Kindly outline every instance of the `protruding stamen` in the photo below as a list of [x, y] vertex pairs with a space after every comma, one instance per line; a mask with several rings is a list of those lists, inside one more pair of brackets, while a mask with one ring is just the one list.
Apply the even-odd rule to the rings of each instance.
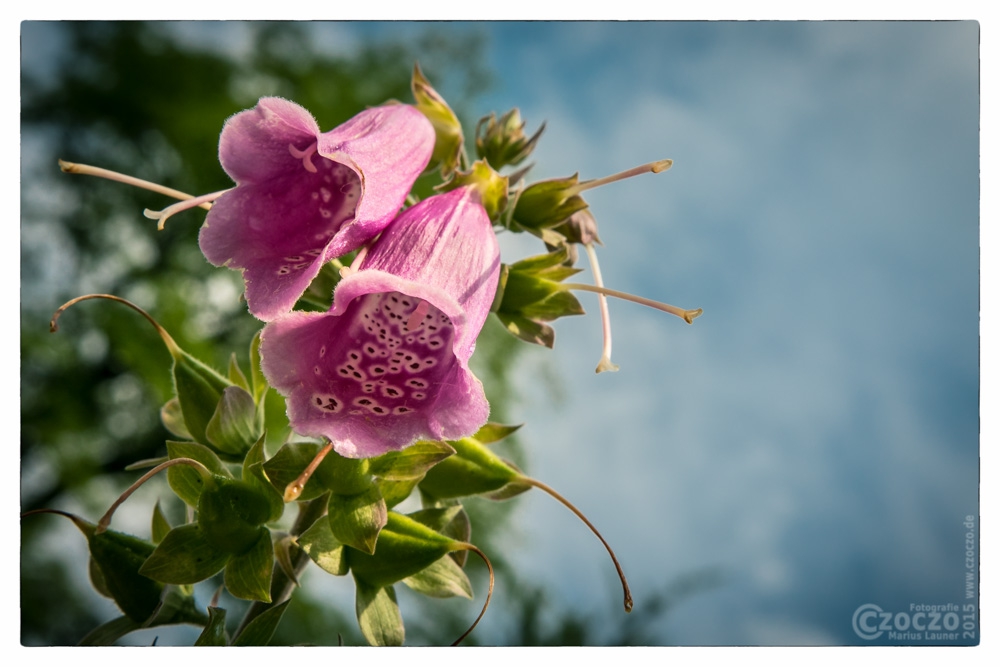
[[178, 458], [169, 460], [157, 466], [141, 477], [126, 490], [111, 506], [99, 521], [96, 528], [95, 533], [100, 534], [105, 532], [110, 524], [114, 513], [119, 506], [143, 484], [162, 470], [175, 465], [187, 465], [196, 468], [203, 478], [210, 478], [212, 474], [202, 463], [190, 458]]
[[612, 560], [622, 584], [624, 600], [624, 608], [627, 614], [633, 607], [633, 601], [627, 580], [620, 564], [612, 548], [586, 516], [569, 501], [549, 486], [537, 480], [526, 477], [519, 477], [517, 481], [536, 487], [548, 494], [563, 505], [581, 519], [605, 547]]
[[423, 300], [420, 300], [415, 309], [410, 315], [407, 321], [406, 326], [408, 330], [413, 331], [422, 323], [430, 308], [429, 303]]
[[298, 150], [294, 145], [290, 144], [288, 146], [290, 154], [297, 159], [301, 159], [303, 163], [304, 168], [311, 173], [317, 173], [317, 168], [312, 164], [311, 157], [317, 150], [317, 143], [313, 142], [310, 146], [303, 151]]
[[309, 464], [297, 478], [286, 486], [283, 497], [285, 502], [291, 502], [297, 499], [303, 491], [306, 484], [320, 464], [333, 448], [331, 443], [327, 443], [317, 454]]
[[586, 291], [614, 297], [648, 306], [680, 317], [685, 320], [688, 324], [692, 324], [694, 319], [703, 313], [703, 309], [683, 309], [667, 304], [616, 290], [579, 283], [564, 283], [559, 286], [566, 290], [575, 290]]
[[170, 217], [175, 214], [201, 205], [213, 201], [233, 188], [215, 192], [190, 199], [170, 206], [160, 211], [153, 211], [149, 209], [144, 209], [144, 214], [148, 219], [158, 220], [157, 230], [163, 230], [166, 220]]
[[341, 268], [340, 271], [341, 278], [345, 278], [350, 275], [356, 272], [360, 266], [361, 263], [367, 254], [369, 246], [365, 245], [360, 248], [350, 266]]
[[480, 613], [473, 623], [451, 646], [456, 646], [462, 642], [474, 629], [478, 624], [484, 615], [489, 605], [494, 587], [494, 569], [488, 557], [476, 546], [469, 544], [462, 544], [464, 549], [475, 553], [482, 558], [489, 570], [489, 587], [487, 597]]
[[586, 190], [646, 173], [659, 173], [668, 169], [672, 166], [673, 161], [670, 159], [666, 159], [642, 165], [610, 176], [581, 182], [572, 190], [572, 194], [578, 194]]
[[[611, 362], [612, 339], [611, 335], [610, 320], [606, 295], [598, 294], [602, 323], [603, 343], [602, 356], [595, 370], [598, 374], [605, 371], [619, 371], [619, 366]], [[595, 285], [600, 288], [604, 288], [596, 253], [592, 242], [587, 242], [584, 246], [587, 252], [594, 276]]]
[[[161, 194], [182, 200], [194, 199], [194, 196], [171, 188], [109, 170], [82, 164], [59, 160], [59, 166], [63, 172], [73, 174], [91, 175], [149, 190]], [[211, 204], [206, 202], [197, 205], [206, 210], [211, 209]]]

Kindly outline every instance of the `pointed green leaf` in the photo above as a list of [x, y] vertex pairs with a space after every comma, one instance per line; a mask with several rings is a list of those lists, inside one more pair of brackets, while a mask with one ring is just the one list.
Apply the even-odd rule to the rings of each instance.
[[555, 332], [550, 326], [530, 320], [525, 317], [498, 312], [497, 316], [509, 331], [517, 337], [527, 342], [544, 346], [551, 349], [554, 345]]
[[257, 407], [249, 393], [240, 387], [230, 386], [225, 389], [210, 420], [207, 424], [205, 434], [209, 444], [222, 454], [241, 459], [260, 437], [256, 416]]
[[507, 484], [495, 491], [483, 494], [487, 498], [494, 501], [501, 501], [509, 499], [521, 494], [531, 489], [532, 485], [516, 480]]
[[112, 646], [120, 638], [133, 631], [140, 629], [142, 625], [125, 616], [120, 616], [99, 626], [87, 634], [77, 645], [80, 646]]
[[506, 425], [490, 422], [482, 427], [472, 438], [484, 444], [488, 444], [502, 440], [520, 429], [523, 425]]
[[331, 497], [328, 512], [329, 523], [334, 537], [342, 543], [369, 554], [374, 552], [379, 534], [387, 519], [387, 506], [377, 486], [370, 486], [368, 490], [352, 496], [342, 496], [334, 493]]
[[250, 351], [251, 382], [252, 386], [252, 393], [255, 404], [262, 405], [263, 398], [268, 388], [267, 382], [263, 375], [261, 368], [259, 351], [260, 343], [260, 332], [258, 331], [251, 342]]
[[228, 639], [225, 628], [226, 610], [222, 608], [214, 607], [209, 607], [209, 621], [203, 631], [195, 641], [194, 646], [224, 646], [228, 645]]
[[177, 398], [173, 397], [162, 407], [160, 412], [161, 420], [164, 426], [172, 434], [183, 439], [193, 440], [191, 435], [186, 426], [179, 402]]
[[113, 598], [113, 596], [108, 588], [102, 572], [95, 560], [91, 557], [88, 561], [88, 572], [91, 583], [94, 589], [102, 596], [108, 598]]
[[213, 546], [205, 539], [198, 524], [187, 524], [175, 528], [168, 533], [139, 570], [140, 574], [160, 582], [170, 584], [193, 584], [204, 580], [222, 570], [231, 556]]
[[366, 640], [371, 646], [402, 646], [405, 639], [405, 632], [394, 589], [390, 587], [372, 587], [360, 580], [356, 580], [356, 611], [360, 629]]
[[233, 641], [232, 646], [267, 646], [271, 639], [290, 601], [290, 599], [263, 612], [251, 621]]
[[[459, 542], [470, 542], [472, 529], [469, 514], [462, 508], [447, 525], [438, 532]], [[448, 555], [453, 561], [461, 567], [464, 567], [469, 555], [469, 551], [465, 550], [451, 551]]]
[[165, 536], [173, 528], [170, 524], [162, 510], [159, 500], [155, 503], [151, 524], [151, 540], [153, 544], [157, 544], [161, 542]]
[[[175, 465], [169, 468], [167, 472], [168, 483], [173, 491], [187, 504], [192, 507], [197, 507], [199, 498], [205, 484], [200, 472], [188, 466]], [[170, 458], [191, 458], [206, 466], [212, 473], [225, 477], [232, 477], [227, 468], [215, 454], [206, 446], [191, 442], [166, 441], [167, 448]]]
[[549, 296], [521, 308], [520, 314], [528, 319], [544, 321], [551, 321], [561, 317], [586, 314], [577, 297], [568, 291], [556, 291]]
[[228, 376], [229, 381], [249, 393], [252, 391], [246, 377], [239, 366], [235, 352], [232, 353], [229, 361]]
[[334, 537], [328, 521], [319, 520], [315, 522], [310, 528], [297, 538], [297, 543], [320, 568], [333, 575], [340, 576], [346, 575], [349, 569], [345, 553], [345, 546]]
[[264, 528], [260, 528], [260, 538], [255, 546], [243, 554], [232, 557], [225, 568], [225, 584], [230, 593], [237, 598], [267, 602], [271, 602], [270, 589], [274, 560], [274, 555], [270, 532]]
[[474, 598], [471, 583], [463, 570], [452, 558], [446, 556], [439, 559], [421, 571], [401, 581], [414, 591], [430, 597], [441, 598], [460, 596], [469, 599]]
[[450, 443], [456, 450], [456, 455], [445, 460], [430, 470], [420, 484], [421, 490], [436, 498], [453, 498], [486, 493], [497, 490], [519, 477], [519, 472], [497, 456], [484, 445], [472, 438], [464, 438]]
[[380, 478], [376, 479], [376, 485], [381, 493], [386, 504], [387, 509], [391, 509], [408, 498], [423, 476], [396, 481]]
[[268, 495], [275, 493], [269, 485], [257, 484], [215, 476], [212, 484], [206, 486], [201, 495], [198, 506], [198, 524], [202, 530], [202, 535], [207, 542], [219, 550], [233, 555], [244, 554], [257, 544], [263, 525], [272, 514], [273, 506]]
[[162, 584], [140, 574], [140, 569], [155, 547], [150, 543], [135, 537], [114, 531], [109, 530], [102, 533], [94, 533], [88, 540], [91, 556], [101, 572], [106, 589], [124, 614], [138, 623], [143, 623], [151, 616], [159, 604], [163, 588]]
[[372, 460], [369, 472], [377, 477], [389, 480], [407, 480], [420, 477], [429, 469], [442, 460], [453, 454], [455, 450], [444, 441], [419, 441], [403, 450], [389, 452]]
[[564, 245], [559, 245], [553, 251], [520, 260], [510, 265], [510, 271], [523, 274], [537, 274], [546, 270], [557, 268], [564, 264], [569, 258], [569, 249]]
[[245, 474], [245, 481], [267, 500], [269, 510], [264, 523], [276, 521], [280, 519], [283, 513], [285, 504], [282, 497], [274, 488], [263, 469], [263, 464], [258, 462], [248, 467]]
[[178, 348], [172, 351], [175, 360], [173, 372], [175, 390], [188, 432], [193, 436], [194, 440], [207, 445], [206, 429], [214, 414], [224, 390], [232, 384], [217, 372], [191, 355]]
[[463, 511], [463, 507], [459, 504], [436, 508], [427, 508], [416, 511], [406, 516], [439, 533], [453, 521], [458, 514]]
[[348, 561], [355, 578], [377, 587], [389, 586], [420, 571], [449, 552], [461, 546], [452, 540], [411, 518], [391, 511], [385, 527], [381, 532], [374, 554], [370, 555], [357, 550], [348, 550]]

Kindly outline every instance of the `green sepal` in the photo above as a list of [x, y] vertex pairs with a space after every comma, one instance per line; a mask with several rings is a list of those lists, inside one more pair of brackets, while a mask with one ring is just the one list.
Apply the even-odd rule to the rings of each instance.
[[230, 357], [227, 376], [230, 382], [249, 393], [251, 392], [251, 387], [245, 375], [239, 365], [235, 352], [233, 352]]
[[208, 541], [197, 523], [179, 526], [170, 531], [152, 553], [139, 570], [140, 574], [165, 584], [194, 584], [209, 578], [223, 569], [230, 558], [230, 554], [218, 549]]
[[[219, 476], [214, 476], [212, 485], [206, 485], [200, 496], [198, 506], [198, 525], [201, 529], [203, 538], [219, 551], [233, 555], [246, 553], [256, 545], [260, 535], [261, 527], [272, 515], [272, 504], [266, 492], [262, 490], [261, 485]], [[266, 488], [273, 493], [269, 483]]]
[[357, 550], [348, 550], [348, 561], [355, 578], [375, 587], [389, 586], [422, 570], [449, 552], [461, 547], [461, 544], [435, 531], [410, 517], [394, 512], [389, 512], [386, 525], [379, 536], [377, 549], [374, 554], [367, 554]]
[[155, 504], [151, 521], [151, 540], [154, 545], [160, 543], [166, 535], [173, 528], [170, 524], [162, 510], [159, 500]]
[[229, 380], [210, 367], [178, 347], [173, 347], [171, 352], [174, 359], [173, 374], [175, 391], [187, 430], [196, 442], [209, 445], [206, 430], [216, 410], [225, 389], [233, 384]]
[[260, 330], [255, 335], [251, 342], [250, 351], [251, 383], [254, 402], [258, 405], [262, 406], [264, 397], [269, 387], [261, 369], [260, 356], [259, 350], [260, 344]]
[[226, 565], [224, 579], [226, 587], [233, 596], [242, 599], [259, 601], [267, 603], [271, 602], [270, 590], [274, 560], [274, 552], [270, 531], [262, 527], [258, 528], [259, 538], [254, 546], [244, 553], [232, 557]]
[[420, 70], [419, 66], [415, 63], [411, 83], [411, 89], [416, 103], [415, 107], [429, 119], [435, 131], [436, 139], [431, 159], [426, 170], [431, 171], [440, 164], [442, 178], [447, 179], [459, 165], [463, 147], [464, 134], [458, 118], [443, 98], [430, 84]]
[[226, 609], [217, 607], [209, 607], [209, 621], [202, 632], [196, 640], [193, 646], [228, 646], [228, 638], [225, 627], [226, 615]]
[[261, 435], [257, 415], [257, 407], [250, 393], [238, 386], [230, 386], [224, 390], [213, 415], [206, 427], [205, 436], [209, 444], [224, 457], [231, 460], [241, 460]]
[[173, 397], [164, 404], [160, 412], [161, 421], [165, 428], [172, 434], [177, 437], [189, 440], [193, 439], [184, 421], [184, 417], [181, 411], [180, 404], [177, 397]]
[[314, 562], [323, 570], [336, 576], [342, 576], [347, 574], [349, 568], [345, 553], [347, 548], [334, 537], [332, 530], [328, 521], [317, 521], [296, 540], [298, 544], [309, 557]]
[[109, 530], [102, 533], [93, 532], [88, 538], [89, 549], [93, 560], [102, 575], [105, 589], [115, 601], [124, 614], [137, 623], [145, 623], [160, 604], [163, 587], [161, 583], [140, 574], [140, 569], [155, 549], [154, 545], [138, 538], [114, 531]]
[[497, 313], [498, 318], [513, 335], [526, 342], [545, 346], [551, 349], [554, 345], [555, 333], [552, 327], [542, 323], [530, 320], [523, 316]]
[[454, 448], [442, 441], [420, 441], [399, 451], [392, 451], [371, 460], [369, 471], [372, 475], [383, 479], [395, 481], [408, 480], [421, 477], [433, 466], [455, 453]]
[[102, 596], [113, 600], [113, 595], [108, 588], [102, 572], [95, 560], [92, 557], [88, 559], [88, 574], [92, 587]]
[[498, 279], [498, 283], [494, 298], [490, 308], [490, 313], [496, 313], [499, 309], [502, 303], [507, 280], [509, 276], [510, 268], [508, 264], [501, 264], [501, 267]]
[[579, 183], [578, 173], [570, 177], [553, 179], [533, 183], [522, 191], [516, 203], [512, 219], [519, 225], [531, 231], [554, 227], [558, 225], [578, 211], [587, 208], [587, 203], [575, 191]]
[[361, 493], [348, 496], [340, 495], [335, 493], [331, 495], [328, 511], [328, 523], [335, 538], [340, 542], [362, 552], [370, 554], [374, 552], [379, 535], [386, 523], [388, 513], [386, 503], [376, 485], [370, 485], [368, 489]]
[[495, 501], [501, 501], [509, 499], [521, 494], [533, 488], [531, 485], [516, 479], [495, 491], [483, 494], [487, 499]]
[[[273, 457], [264, 463], [263, 469], [275, 490], [283, 495], [285, 488], [297, 478], [313, 459], [320, 449], [320, 445], [313, 443], [300, 442], [284, 444]], [[309, 479], [297, 500], [306, 501], [317, 498], [327, 492], [318, 476], [314, 474]]]
[[474, 162], [468, 172], [457, 172], [450, 181], [439, 186], [438, 190], [445, 192], [466, 186], [473, 186], [478, 193], [480, 202], [487, 213], [490, 220], [496, 222], [507, 207], [508, 201], [508, 177], [500, 176], [484, 159]]
[[454, 498], [482, 494], [498, 490], [519, 477], [519, 472], [493, 453], [484, 445], [473, 438], [464, 438], [457, 441], [448, 441], [456, 450], [456, 454], [443, 461], [429, 471], [420, 485], [421, 490], [435, 498]]
[[421, 477], [398, 480], [391, 480], [379, 478], [376, 481], [376, 485], [386, 504], [387, 509], [391, 509], [408, 498], [421, 479]]
[[266, 434], [262, 434], [259, 439], [248, 452], [244, 460], [242, 471], [242, 477], [243, 481], [258, 491], [261, 496], [266, 499], [269, 507], [265, 523], [276, 521], [281, 518], [284, 508], [283, 494], [277, 491], [264, 469], [265, 458], [264, 445], [266, 438]]
[[[192, 507], [197, 507], [200, 496], [205, 486], [205, 482], [202, 473], [190, 466], [175, 465], [167, 469], [168, 483], [173, 491], [188, 505]], [[231, 477], [231, 473], [213, 451], [206, 446], [192, 442], [166, 441], [167, 448], [170, 459], [183, 458], [190, 458], [202, 464], [214, 475], [225, 477]]]
[[119, 639], [129, 633], [142, 628], [142, 624], [136, 622], [126, 616], [120, 616], [105, 623], [99, 626], [85, 635], [76, 646], [111, 646]]
[[490, 444], [502, 440], [516, 432], [523, 426], [522, 424], [514, 425], [506, 425], [493, 422], [488, 422], [475, 433], [472, 437], [479, 442], [483, 444]]
[[356, 578], [356, 612], [360, 629], [367, 642], [373, 646], [402, 646], [405, 639], [405, 630], [394, 590], [391, 586], [385, 587], [373, 587]]
[[252, 620], [232, 642], [232, 646], [267, 646], [273, 636], [290, 601], [290, 599], [263, 612]]
[[324, 489], [330, 490], [334, 493], [348, 496], [364, 493], [372, 487], [372, 476], [369, 471], [370, 465], [370, 459], [355, 459], [345, 457], [331, 450], [317, 468], [314, 474]]
[[407, 515], [409, 518], [420, 523], [434, 531], [441, 532], [454, 520], [463, 509], [462, 505], [457, 504], [440, 507], [425, 508], [414, 512]]
[[413, 590], [424, 595], [435, 598], [444, 598], [458, 596], [473, 599], [473, 592], [471, 583], [464, 571], [452, 558], [446, 556], [439, 559], [419, 572], [401, 581]]

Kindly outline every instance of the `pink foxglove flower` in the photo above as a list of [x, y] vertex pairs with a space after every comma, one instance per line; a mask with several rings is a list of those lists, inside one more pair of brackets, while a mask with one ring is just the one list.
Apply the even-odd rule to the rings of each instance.
[[402, 213], [386, 229], [359, 263], [336, 287], [332, 309], [326, 313], [292, 312], [268, 324], [261, 333], [262, 369], [270, 384], [286, 396], [290, 423], [298, 434], [328, 438], [337, 452], [346, 457], [364, 458], [403, 448], [421, 438], [452, 439], [473, 435], [487, 420], [490, 410], [480, 381], [470, 371], [467, 364], [494, 298], [500, 271], [499, 246], [476, 187], [467, 186], [426, 199]]
[[249, 310], [265, 322], [291, 310], [325, 262], [355, 249], [375, 237], [396, 216], [414, 182], [427, 165], [434, 147], [435, 133], [429, 121], [414, 107], [400, 104], [367, 109], [330, 132], [321, 133], [315, 119], [301, 106], [280, 98], [261, 98], [256, 107], [237, 114], [227, 121], [221, 133], [219, 155], [223, 167], [238, 185], [220, 196], [211, 208], [199, 237], [201, 249], [212, 264], [243, 270]]

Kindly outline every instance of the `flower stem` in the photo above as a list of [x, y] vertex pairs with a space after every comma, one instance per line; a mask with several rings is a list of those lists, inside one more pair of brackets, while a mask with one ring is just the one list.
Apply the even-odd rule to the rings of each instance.
[[489, 571], [489, 584], [488, 593], [482, 609], [472, 625], [456, 640], [452, 644], [452, 646], [457, 646], [471, 633], [481, 620], [489, 606], [494, 587], [494, 569], [489, 559], [482, 550], [471, 544], [466, 543], [462, 545], [465, 550], [474, 552], [484, 561]]
[[561, 283], [560, 288], [567, 290], [575, 290], [586, 291], [618, 298], [654, 308], [680, 317], [690, 324], [703, 313], [703, 309], [683, 309], [667, 304], [616, 290], [579, 283]]
[[668, 169], [672, 166], [673, 160], [669, 159], [665, 159], [635, 167], [631, 169], [612, 175], [606, 177], [580, 182], [578, 185], [571, 189], [570, 194], [577, 194], [590, 189], [646, 173], [659, 173]]
[[[602, 356], [595, 370], [598, 374], [605, 371], [619, 371], [619, 366], [611, 362], [612, 340], [609, 314], [606, 295], [598, 294], [602, 323], [603, 343]], [[604, 287], [595, 249], [591, 241], [583, 245], [588, 255], [594, 277], [595, 285], [600, 288]]]
[[58, 331], [58, 320], [63, 312], [73, 305], [82, 301], [99, 298], [113, 301], [121, 303], [131, 308], [140, 314], [151, 323], [161, 337], [173, 356], [180, 352], [180, 348], [165, 329], [143, 309], [131, 302], [125, 299], [114, 295], [106, 294], [88, 294], [73, 299], [60, 306], [55, 312], [50, 321], [50, 332], [54, 333]]
[[[171, 188], [109, 170], [88, 165], [59, 160], [59, 166], [64, 173], [90, 175], [130, 185], [182, 200], [194, 199], [194, 196]], [[211, 204], [203, 203], [198, 205], [207, 210], [211, 208]]]
[[519, 481], [540, 489], [561, 503], [585, 523], [605, 547], [611, 558], [616, 569], [622, 585], [624, 598], [624, 608], [627, 614], [633, 607], [633, 601], [628, 583], [622, 568], [613, 550], [597, 529], [580, 510], [575, 507], [571, 502], [549, 486], [535, 479], [526, 477], [520, 477]]
[[100, 534], [105, 532], [110, 524], [114, 513], [120, 505], [124, 503], [140, 486], [164, 469], [177, 465], [187, 465], [196, 468], [203, 478], [211, 478], [212, 472], [201, 463], [191, 458], [179, 458], [169, 460], [153, 468], [134, 483], [116, 500], [98, 522], [95, 533]]
[[332, 451], [332, 443], [327, 443], [318, 453], [298, 477], [286, 486], [283, 498], [286, 503], [296, 500], [302, 493], [306, 484], [327, 455]]

